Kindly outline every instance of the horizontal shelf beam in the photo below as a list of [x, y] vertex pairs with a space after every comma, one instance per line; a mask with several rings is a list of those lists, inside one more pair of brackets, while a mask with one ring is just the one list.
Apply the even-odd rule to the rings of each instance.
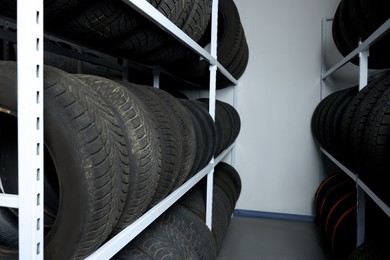
[[19, 206], [19, 199], [18, 195], [6, 194], [0, 194], [0, 207], [18, 208]]
[[362, 188], [364, 191], [390, 218], [390, 207], [379, 198], [362, 180], [358, 178], [357, 174], [356, 174], [346, 167], [330, 154], [325, 150], [326, 149], [320, 148], [321, 152], [324, 154], [332, 161], [343, 171], [351, 178], [356, 182], [358, 186]]
[[366, 51], [376, 42], [382, 37], [389, 31], [390, 31], [390, 18], [381, 26], [369, 37], [363, 42], [355, 49], [330, 69], [323, 74], [321, 78], [323, 80], [325, 79], [337, 70], [339, 69], [360, 53], [358, 52]]

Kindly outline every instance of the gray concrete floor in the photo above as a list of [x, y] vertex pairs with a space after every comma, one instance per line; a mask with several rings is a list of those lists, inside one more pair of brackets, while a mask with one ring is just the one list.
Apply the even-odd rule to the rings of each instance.
[[232, 218], [222, 247], [216, 260], [311, 260], [324, 260], [328, 259], [322, 238], [317, 227], [314, 223], [307, 222], [289, 221], [265, 219], [236, 217]]

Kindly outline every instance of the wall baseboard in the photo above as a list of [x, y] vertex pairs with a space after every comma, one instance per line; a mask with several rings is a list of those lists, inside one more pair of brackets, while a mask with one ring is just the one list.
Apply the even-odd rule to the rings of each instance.
[[270, 212], [256, 211], [248, 210], [236, 209], [235, 211], [234, 209], [233, 217], [239, 217], [258, 218], [269, 219], [282, 220], [293, 221], [310, 222], [314, 222], [315, 216], [306, 215], [290, 214], [280, 213]]

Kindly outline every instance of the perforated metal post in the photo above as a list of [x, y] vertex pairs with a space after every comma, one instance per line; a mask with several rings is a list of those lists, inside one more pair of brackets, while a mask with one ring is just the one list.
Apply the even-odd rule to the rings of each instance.
[[43, 148], [44, 144], [43, 139], [43, 25], [43, 0], [17, 0], [17, 42], [18, 100], [17, 104], [18, 116], [18, 141], [19, 207], [19, 259], [43, 259], [43, 231], [44, 227], [43, 214]]
[[[212, 4], [211, 25], [211, 38], [210, 51], [211, 57], [217, 60], [217, 37], [218, 15], [218, 0], [213, 0]], [[209, 68], [210, 72], [209, 101], [209, 112], [214, 121], [215, 119], [215, 110], [216, 88], [216, 84], [217, 64], [210, 64]], [[212, 209], [213, 193], [213, 189], [214, 169], [207, 176], [207, 185], [206, 208], [206, 223], [209, 228], [212, 229]], [[214, 157], [211, 162], [214, 166]]]

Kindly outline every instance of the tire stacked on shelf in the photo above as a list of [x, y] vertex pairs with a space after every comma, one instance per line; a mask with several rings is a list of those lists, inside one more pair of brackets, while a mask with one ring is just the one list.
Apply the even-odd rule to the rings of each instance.
[[[72, 0], [44, 0], [45, 29], [49, 32], [103, 52], [121, 56], [134, 61], [152, 65], [161, 65], [171, 63], [185, 56], [188, 51], [186, 47], [152, 22], [121, 0], [106, 1], [102, 0], [97, 1], [85, 0], [80, 1]], [[200, 40], [207, 28], [211, 17], [211, 0], [147, 0], [147, 2], [158, 10], [164, 16], [196, 42]], [[16, 17], [16, 5], [14, 1], [5, 0], [0, 3], [0, 14], [14, 18]]]
[[[216, 245], [217, 255], [220, 250], [230, 222], [231, 215], [232, 215], [237, 201], [240, 195], [242, 186], [241, 180], [238, 172], [230, 165], [221, 161], [215, 168], [214, 175], [213, 200], [212, 223], [212, 232]], [[196, 185], [176, 203], [184, 206], [193, 212], [204, 222], [206, 218], [206, 182], [201, 182]]]
[[[78, 74], [71, 74], [45, 65], [44, 81], [45, 99], [44, 115], [45, 119], [45, 178], [44, 182], [45, 198], [45, 256], [56, 259], [84, 258], [96, 249], [107, 239], [117, 234], [199, 171], [206, 166], [221, 146], [218, 136], [217, 127], [202, 101], [176, 98], [163, 90], [127, 83], [121, 83], [98, 76]], [[0, 96], [0, 175], [2, 192], [18, 194], [17, 155], [16, 62], [0, 62], [1, 91], [4, 95]], [[1, 235], [0, 256], [17, 257], [17, 211], [4, 208], [1, 212], [0, 219], [2, 223]], [[224, 127], [230, 130], [235, 129], [233, 133], [225, 132], [228, 136], [227, 141], [232, 141], [237, 137], [239, 117], [234, 108], [222, 102], [217, 102], [224, 108], [222, 117], [229, 119], [232, 124]], [[230, 195], [223, 197], [225, 210], [232, 211], [240, 191], [231, 191]], [[233, 174], [234, 185], [221, 176], [221, 183], [216, 189], [226, 189], [238, 186], [242, 188], [238, 177]]]
[[196, 145], [196, 154], [194, 163], [189, 176], [190, 177], [205, 167], [210, 161], [214, 155], [217, 147], [217, 132], [215, 123], [207, 110], [203, 107], [201, 103], [195, 100], [183, 99], [179, 99], [182, 105], [186, 108], [189, 113], [194, 125]]
[[[138, 149], [131, 149], [129, 137], [126, 133], [122, 119], [118, 117], [107, 100], [77, 78], [60, 70], [46, 66], [44, 76], [45, 104], [45, 191], [58, 196], [45, 196], [45, 255], [52, 259], [60, 259], [83, 258], [88, 255], [104, 242], [116, 225], [125, 208], [126, 197], [133, 192], [142, 197], [132, 212], [139, 216], [147, 205], [158, 179], [154, 173], [157, 166], [157, 142], [146, 121], [139, 121], [135, 129], [144, 132], [131, 141], [139, 143]], [[3, 95], [0, 103], [3, 110], [10, 113], [1, 113], [2, 124], [1, 147], [1, 180], [4, 191], [8, 193], [17, 193], [17, 140], [11, 136], [16, 128], [16, 62], [1, 62], [1, 86]], [[134, 118], [144, 117], [142, 110], [134, 111]], [[140, 164], [136, 158], [144, 158], [148, 163]], [[132, 110], [131, 103], [126, 99], [126, 105]], [[129, 183], [130, 174], [133, 182]], [[4, 254], [10, 253], [4, 250]]]
[[337, 173], [330, 176], [322, 182], [316, 192], [315, 197], [316, 223], [319, 227], [323, 236], [327, 246], [332, 255], [332, 259], [345, 259], [355, 247], [356, 243], [356, 190], [355, 183], [343, 173]]
[[[226, 0], [222, 1], [219, 1], [218, 12], [218, 35], [217, 56], [218, 60], [235, 79], [239, 79], [246, 69], [249, 59], [249, 48], [246, 39], [245, 33], [243, 28], [238, 10], [233, 0]], [[197, 83], [204, 88], [208, 88], [209, 84], [209, 62], [203, 60], [199, 60], [198, 56], [191, 55], [186, 57], [181, 60], [178, 60], [177, 64], [173, 64], [167, 68], [174, 73], [179, 75], [186, 79]], [[217, 89], [224, 88], [232, 84], [228, 79], [218, 71], [216, 85]], [[206, 46], [210, 43], [210, 33], [210, 26], [199, 43]]]
[[202, 220], [190, 210], [179, 204], [176, 204], [163, 213], [162, 215], [115, 255], [112, 259], [124, 260], [131, 259], [216, 259], [216, 249], [212, 234], [203, 220]]
[[[390, 169], [389, 159], [390, 157], [390, 135], [388, 115], [390, 111], [387, 104], [389, 100], [390, 90], [390, 77], [389, 73], [384, 73], [370, 81], [367, 86], [357, 93], [355, 88], [339, 91], [328, 96], [321, 101], [315, 110], [312, 117], [312, 131], [315, 138], [323, 148], [335, 156], [341, 162], [360, 176], [358, 177], [386, 203], [390, 202], [390, 196], [387, 191], [390, 183], [390, 177], [388, 173]], [[337, 123], [336, 134], [329, 134], [329, 123], [326, 122], [329, 117], [332, 123]], [[339, 105], [337, 101], [348, 95], [348, 102]], [[331, 112], [335, 108], [340, 112], [337, 115]]]
[[[215, 122], [217, 134], [217, 146], [215, 151], [214, 156], [217, 156], [231, 145], [237, 138], [239, 134], [241, 128], [241, 124], [240, 117], [237, 110], [231, 105], [225, 102], [216, 99], [215, 108]], [[209, 99], [205, 98], [197, 99], [208, 111], [209, 107]]]
[[[171, 88], [178, 85], [172, 83], [173, 78], [190, 81], [193, 87], [206, 89], [209, 85], [209, 61], [199, 60], [199, 55], [190, 50], [180, 42], [121, 0], [110, 1], [70, 0], [44, 0], [45, 14], [45, 29], [54, 35], [66, 38], [71, 41], [107, 54], [118, 56], [145, 65], [156, 65], [164, 67], [172, 75], [167, 77], [168, 82], [162, 81], [165, 88]], [[240, 78], [246, 69], [249, 58], [249, 49], [244, 31], [237, 8], [233, 0], [219, 1], [218, 24], [218, 60], [236, 80]], [[211, 39], [211, 0], [146, 0], [175, 25], [205, 49], [210, 43]], [[13, 0], [5, 0], [0, 3], [0, 14], [16, 18], [16, 6]], [[224, 88], [232, 84], [219, 70], [217, 76], [217, 89]], [[147, 82], [147, 79], [143, 79], [146, 75], [139, 76], [130, 69], [130, 81]], [[54, 55], [55, 59], [63, 59]]]
[[338, 91], [333, 93], [324, 98], [317, 106], [314, 111], [312, 116], [311, 123], [311, 130], [313, 135], [316, 140], [323, 148], [337, 157], [342, 156], [341, 147], [340, 147], [343, 141], [341, 138], [341, 129], [340, 125], [344, 111], [351, 100], [358, 91], [357, 87], [353, 87]]
[[[390, 11], [387, 0], [372, 1], [364, 0], [342, 0], [339, 5], [335, 13], [332, 28], [333, 39], [337, 48], [343, 56], [347, 55], [353, 50], [358, 47], [359, 40], [365, 40], [377, 29], [390, 18]], [[372, 46], [371, 47], [369, 53], [368, 66], [372, 69], [382, 69], [390, 67], [390, 50], [388, 47], [390, 44], [390, 34], [387, 33]], [[351, 62], [358, 65], [358, 59], [354, 58]]]
[[221, 162], [215, 166], [215, 175], [213, 193], [213, 207], [212, 222], [213, 228], [211, 232], [205, 224], [206, 210], [206, 182], [203, 181], [197, 184], [175, 204], [158, 218], [148, 227], [114, 256], [113, 259], [146, 259], [150, 258], [157, 259], [215, 259], [220, 249], [229, 225], [231, 215], [233, 212], [241, 191], [241, 182], [239, 174], [231, 165]]

